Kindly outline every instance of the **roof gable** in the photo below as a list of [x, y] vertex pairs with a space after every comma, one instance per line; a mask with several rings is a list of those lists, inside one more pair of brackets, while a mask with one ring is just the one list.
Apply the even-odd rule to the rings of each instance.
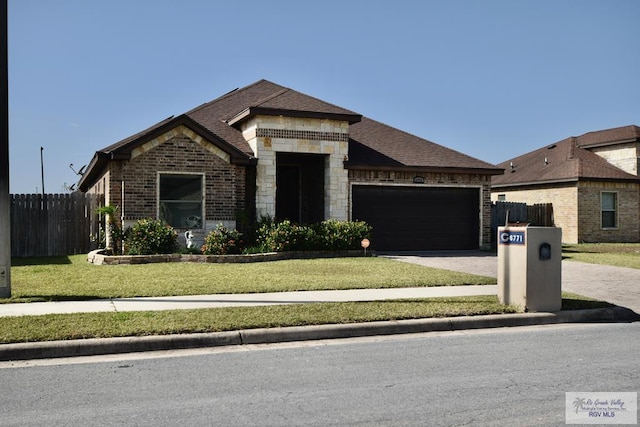
[[216, 147], [229, 154], [233, 163], [251, 163], [255, 160], [253, 151], [236, 125], [248, 118], [260, 114], [337, 120], [350, 122], [350, 148], [349, 161], [344, 164], [348, 167], [397, 168], [429, 170], [459, 170], [487, 174], [497, 174], [503, 171], [490, 164], [370, 119], [363, 118], [360, 114], [265, 80], [261, 80], [243, 88], [233, 90], [222, 96], [199, 106], [177, 117], [169, 117], [140, 132], [98, 151], [90, 164], [86, 174], [81, 178], [79, 187], [85, 189], [92, 184], [91, 179], [95, 178], [106, 162], [112, 159], [127, 159], [135, 148], [172, 128], [182, 124], [213, 143]]
[[576, 144], [581, 147], [586, 148], [590, 148], [608, 145], [613, 145], [635, 141], [640, 141], [640, 127], [633, 125], [620, 127], [605, 130], [590, 132], [584, 134], [576, 138]]

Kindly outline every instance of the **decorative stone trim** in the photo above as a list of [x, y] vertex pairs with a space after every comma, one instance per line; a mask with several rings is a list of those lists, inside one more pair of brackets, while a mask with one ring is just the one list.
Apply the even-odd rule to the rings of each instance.
[[258, 128], [256, 131], [256, 137], [282, 138], [285, 139], [295, 139], [318, 140], [329, 141], [348, 142], [348, 134], [346, 133], [313, 131], [301, 130], [280, 129]]
[[249, 263], [296, 259], [330, 258], [363, 256], [363, 251], [359, 250], [331, 251], [300, 251], [276, 252], [242, 255], [209, 255], [187, 254], [168, 254], [146, 255], [117, 255], [113, 256], [100, 253], [104, 250], [99, 249], [89, 253], [87, 258], [88, 262], [98, 265], [118, 265], [178, 262], [207, 263]]
[[231, 158], [230, 155], [207, 141], [187, 127], [183, 125], [180, 125], [134, 149], [131, 154], [131, 158], [135, 158], [172, 139], [183, 135], [193, 141], [220, 158], [227, 163], [230, 163]]

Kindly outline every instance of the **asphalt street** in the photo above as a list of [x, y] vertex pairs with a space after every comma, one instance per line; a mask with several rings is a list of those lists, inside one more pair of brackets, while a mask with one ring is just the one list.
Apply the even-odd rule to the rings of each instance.
[[[526, 313], [510, 315], [478, 316], [443, 319], [429, 319], [338, 325], [326, 325], [292, 328], [271, 328], [219, 333], [81, 340], [8, 344], [0, 347], [0, 360], [30, 359], [187, 348], [296, 341], [441, 331], [574, 322], [625, 322], [637, 320], [640, 309], [640, 270], [562, 261], [562, 286], [563, 290], [607, 301], [624, 308], [606, 308], [590, 310], [563, 311], [556, 313]], [[0, 305], [0, 316], [43, 314], [47, 312], [151, 310], [209, 307], [231, 305], [261, 305], [307, 303], [325, 301], [355, 301], [402, 298], [422, 298], [432, 296], [496, 294], [496, 285], [429, 288], [408, 288], [387, 290], [324, 291], [315, 293], [300, 292], [272, 294], [253, 294], [241, 297], [237, 295], [220, 295], [69, 302], [62, 302]], [[460, 252], [391, 253], [379, 255], [401, 261], [433, 267], [496, 277], [498, 265], [496, 256], [485, 251]]]
[[150, 354], [125, 355], [38, 362], [0, 362], [0, 383], [3, 389], [2, 425], [22, 426], [51, 425], [85, 425], [100, 426], [123, 425], [154, 426], [194, 425], [247, 426], [462, 426], [564, 426], [567, 407], [565, 392], [637, 392], [640, 388], [640, 360], [637, 356], [640, 323], [570, 324], [407, 335], [288, 344], [231, 347]]

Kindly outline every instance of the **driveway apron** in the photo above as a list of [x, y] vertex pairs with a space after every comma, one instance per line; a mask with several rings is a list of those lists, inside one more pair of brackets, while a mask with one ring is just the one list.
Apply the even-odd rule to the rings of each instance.
[[[640, 269], [627, 268], [567, 261], [562, 261], [562, 290], [597, 299], [606, 301], [619, 306], [628, 308], [640, 314]], [[435, 251], [431, 252], [390, 252], [378, 253], [379, 256], [430, 267], [463, 272], [497, 278], [498, 259], [494, 253], [479, 251]]]

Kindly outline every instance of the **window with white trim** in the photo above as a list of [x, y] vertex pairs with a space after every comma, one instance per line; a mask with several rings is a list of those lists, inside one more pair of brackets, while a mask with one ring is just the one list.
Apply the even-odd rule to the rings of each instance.
[[617, 193], [613, 192], [601, 192], [601, 222], [602, 228], [617, 228]]
[[174, 228], [202, 228], [203, 208], [203, 175], [199, 174], [169, 174], [159, 173], [159, 219], [162, 219]]

